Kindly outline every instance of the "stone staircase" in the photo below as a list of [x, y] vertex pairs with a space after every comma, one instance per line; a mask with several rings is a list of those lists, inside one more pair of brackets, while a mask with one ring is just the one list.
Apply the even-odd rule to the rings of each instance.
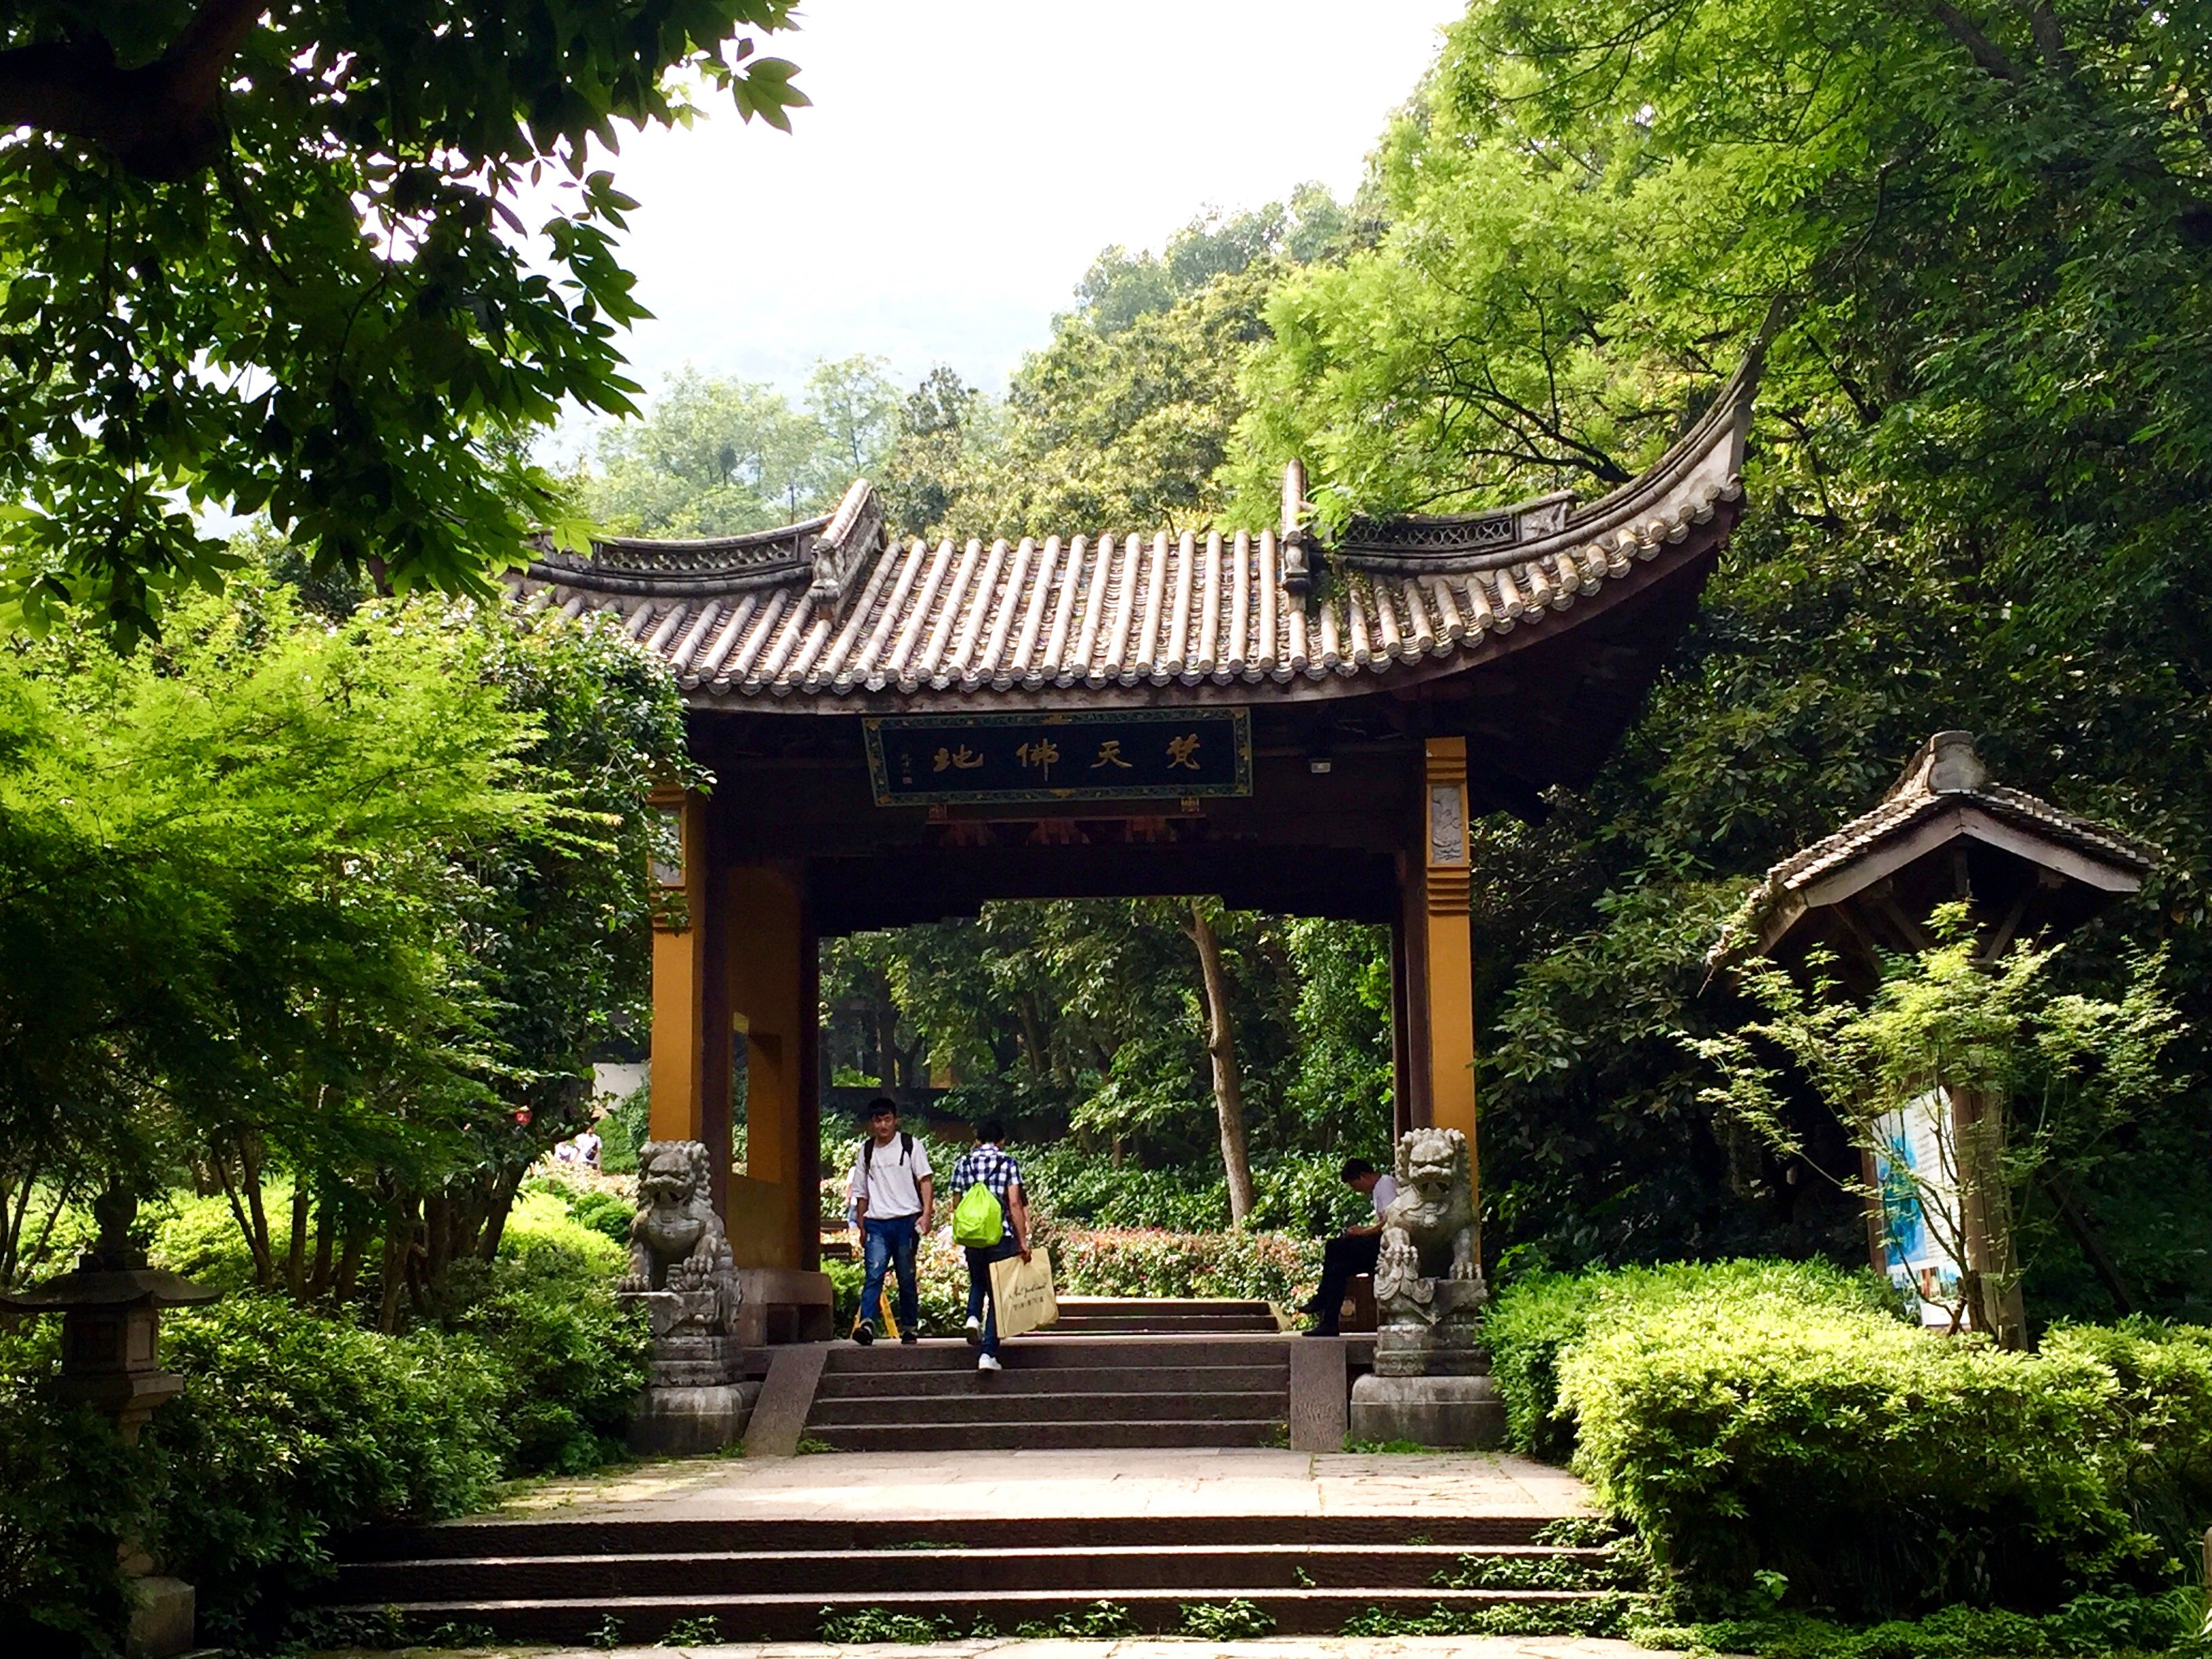
[[1276, 1335], [1026, 1336], [1003, 1345], [1000, 1372], [979, 1373], [975, 1352], [963, 1342], [939, 1340], [861, 1348], [842, 1344], [829, 1350], [803, 1433], [809, 1449], [955, 1451], [1263, 1446], [1287, 1444], [1290, 1379], [1289, 1340]]
[[1059, 1298], [1060, 1318], [1045, 1334], [1058, 1337], [1081, 1335], [1167, 1335], [1283, 1334], [1270, 1304], [1263, 1301], [1218, 1298], [1123, 1297], [1066, 1297]]
[[[443, 1626], [506, 1642], [655, 1643], [681, 1625], [684, 1641], [786, 1641], [857, 1635], [851, 1620], [888, 1636], [887, 1616], [921, 1619], [939, 1636], [1042, 1633], [1192, 1631], [1230, 1601], [1241, 1617], [1280, 1634], [1332, 1634], [1370, 1609], [1405, 1616], [1515, 1604], [1542, 1619], [1547, 1605], [1586, 1601], [1591, 1589], [1444, 1589], [1438, 1579], [1557, 1583], [1601, 1567], [1601, 1552], [1538, 1545], [1536, 1518], [1399, 1516], [1127, 1516], [914, 1521], [572, 1520], [471, 1522], [388, 1532], [358, 1540], [335, 1585], [336, 1612], [416, 1635]], [[1562, 1630], [1577, 1608], [1559, 1606]]]

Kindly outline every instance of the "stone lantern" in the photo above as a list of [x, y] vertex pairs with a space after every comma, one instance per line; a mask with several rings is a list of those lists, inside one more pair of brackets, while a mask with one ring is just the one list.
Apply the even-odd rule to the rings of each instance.
[[[129, 1236], [137, 1201], [127, 1193], [112, 1190], [94, 1202], [100, 1230], [97, 1243], [81, 1256], [76, 1268], [32, 1290], [0, 1292], [0, 1310], [21, 1315], [58, 1314], [62, 1318], [63, 1366], [57, 1390], [64, 1400], [88, 1404], [109, 1418], [125, 1444], [133, 1444], [157, 1407], [183, 1389], [183, 1378], [161, 1367], [158, 1352], [160, 1316], [165, 1309], [207, 1305], [222, 1293], [150, 1266]], [[163, 1659], [192, 1647], [196, 1612], [194, 1589], [184, 1581], [153, 1574], [154, 1563], [135, 1542], [125, 1540], [121, 1558], [138, 1591], [125, 1647], [131, 1659]]]

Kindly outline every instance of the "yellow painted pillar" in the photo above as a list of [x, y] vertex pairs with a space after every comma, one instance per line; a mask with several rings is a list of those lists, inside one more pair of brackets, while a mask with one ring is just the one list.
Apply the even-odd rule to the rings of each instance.
[[1472, 943], [1468, 909], [1471, 878], [1465, 738], [1431, 738], [1425, 741], [1424, 806], [1425, 972], [1420, 975], [1426, 995], [1429, 1121], [1437, 1127], [1459, 1128], [1468, 1138], [1472, 1159], [1476, 1139]]
[[696, 793], [672, 788], [654, 792], [651, 803], [660, 820], [651, 873], [655, 885], [653, 950], [649, 1133], [654, 1139], [700, 1139], [704, 1122], [706, 1054], [706, 877], [705, 802]]
[[740, 1267], [811, 1268], [818, 1251], [816, 1044], [817, 1026], [813, 953], [801, 884], [797, 873], [772, 866], [745, 866], [726, 872], [727, 976], [729, 1006], [736, 1031], [745, 1043], [747, 1150], [744, 1175], [732, 1181], [726, 1224]]

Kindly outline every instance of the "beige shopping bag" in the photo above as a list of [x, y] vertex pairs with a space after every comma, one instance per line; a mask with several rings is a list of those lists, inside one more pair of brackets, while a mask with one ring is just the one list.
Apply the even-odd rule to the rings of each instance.
[[1025, 1264], [1018, 1255], [991, 1263], [991, 1287], [999, 1334], [1002, 1338], [1014, 1336], [1057, 1322], [1058, 1310], [1048, 1250], [1041, 1248], [1032, 1251], [1032, 1260]]

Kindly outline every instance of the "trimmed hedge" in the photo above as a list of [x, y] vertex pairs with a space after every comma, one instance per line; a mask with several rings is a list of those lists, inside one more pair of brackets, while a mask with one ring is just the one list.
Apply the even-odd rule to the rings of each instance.
[[1978, 1341], [1929, 1334], [1887, 1313], [1873, 1283], [1813, 1265], [1753, 1262], [1627, 1271], [1517, 1284], [1501, 1295], [1491, 1329], [1515, 1443], [1555, 1456], [1570, 1443], [1574, 1468], [1646, 1539], [1665, 1586], [1688, 1607], [1724, 1611], [1781, 1589], [1784, 1604], [1859, 1619], [1905, 1615], [1951, 1603], [2046, 1612], [2086, 1593], [2155, 1592], [2173, 1583], [2212, 1509], [2212, 1334], [2143, 1325], [2053, 1332], [2039, 1354], [2002, 1353]]
[[1543, 1273], [1516, 1280], [1499, 1295], [1485, 1322], [1496, 1385], [1506, 1406], [1510, 1443], [1516, 1449], [1555, 1462], [1568, 1462], [1577, 1442], [1574, 1413], [1559, 1409], [1558, 1368], [1561, 1351], [1580, 1341], [1602, 1307], [1614, 1318], [1674, 1300], [1786, 1302], [1855, 1311], [1887, 1312], [1892, 1304], [1867, 1276], [1846, 1274], [1824, 1262], [1745, 1260], [1708, 1264], [1669, 1264], [1571, 1274]]

